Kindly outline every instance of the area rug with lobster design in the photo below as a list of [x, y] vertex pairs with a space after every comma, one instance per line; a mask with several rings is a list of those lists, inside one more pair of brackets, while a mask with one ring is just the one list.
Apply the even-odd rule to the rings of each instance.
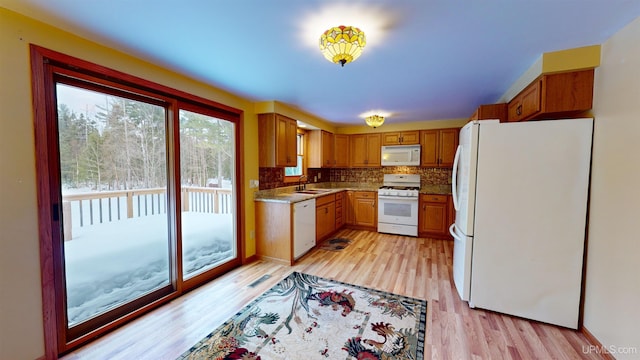
[[427, 301], [398, 295], [297, 272], [293, 272], [253, 301], [182, 355], [179, 359], [398, 359], [416, 360], [423, 358]]

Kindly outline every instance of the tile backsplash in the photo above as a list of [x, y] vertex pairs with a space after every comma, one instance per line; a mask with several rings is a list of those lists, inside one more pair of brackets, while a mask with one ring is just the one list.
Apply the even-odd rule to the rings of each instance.
[[395, 167], [370, 168], [355, 168], [331, 169], [331, 182], [338, 182], [374, 183], [382, 185], [384, 174], [417, 174], [421, 175], [421, 186], [438, 185], [446, 185], [451, 183], [452, 169], [429, 168], [400, 166]]
[[[421, 174], [421, 186], [442, 185], [446, 185], [451, 183], [452, 170], [450, 169], [399, 166], [395, 167], [367, 168], [336, 168], [334, 169], [308, 168], [308, 183], [341, 182], [375, 184], [377, 186], [381, 186], [383, 181], [383, 174]], [[260, 190], [272, 189], [291, 185], [293, 184], [284, 182], [284, 172], [283, 168], [266, 168], [260, 167], [259, 172]]]

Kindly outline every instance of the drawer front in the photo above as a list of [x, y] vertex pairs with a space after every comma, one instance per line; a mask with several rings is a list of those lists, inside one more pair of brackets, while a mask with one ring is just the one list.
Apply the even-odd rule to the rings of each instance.
[[432, 202], [446, 203], [447, 201], [447, 195], [424, 194], [423, 194], [421, 194], [421, 198], [420, 199], [421, 201]]
[[360, 192], [355, 192], [354, 196], [357, 198], [366, 199], [371, 199], [376, 197], [376, 192], [370, 192], [372, 191], [366, 192], [358, 191]]
[[337, 202], [337, 200], [342, 200], [344, 195], [344, 191], [342, 191], [340, 192], [335, 194], [335, 198]]
[[316, 207], [320, 207], [321, 206], [330, 203], [335, 202], [335, 194], [329, 194], [331, 195], [326, 195], [316, 198]]
[[342, 207], [336, 207], [335, 210], [336, 219], [341, 219], [342, 217]]

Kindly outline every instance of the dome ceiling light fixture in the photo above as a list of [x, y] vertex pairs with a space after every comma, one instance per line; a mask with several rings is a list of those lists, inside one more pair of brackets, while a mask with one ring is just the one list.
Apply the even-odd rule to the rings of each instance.
[[385, 119], [384, 116], [378, 115], [370, 115], [365, 118], [365, 123], [369, 126], [373, 128], [379, 127], [383, 124]]
[[321, 36], [319, 42], [319, 46], [322, 53], [327, 60], [342, 66], [355, 60], [361, 55], [363, 49], [366, 44], [366, 38], [364, 32], [357, 27], [340, 25], [326, 30]]

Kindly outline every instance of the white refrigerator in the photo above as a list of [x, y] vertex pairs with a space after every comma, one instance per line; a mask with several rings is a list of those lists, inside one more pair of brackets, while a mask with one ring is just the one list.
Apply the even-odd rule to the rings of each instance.
[[535, 121], [512, 123], [501, 123], [495, 119], [470, 122], [461, 129], [453, 173], [452, 188], [456, 219], [449, 229], [454, 238], [453, 271], [454, 283], [461, 298], [472, 306], [575, 329], [578, 325], [586, 225], [593, 125], [593, 119], [580, 119]]

